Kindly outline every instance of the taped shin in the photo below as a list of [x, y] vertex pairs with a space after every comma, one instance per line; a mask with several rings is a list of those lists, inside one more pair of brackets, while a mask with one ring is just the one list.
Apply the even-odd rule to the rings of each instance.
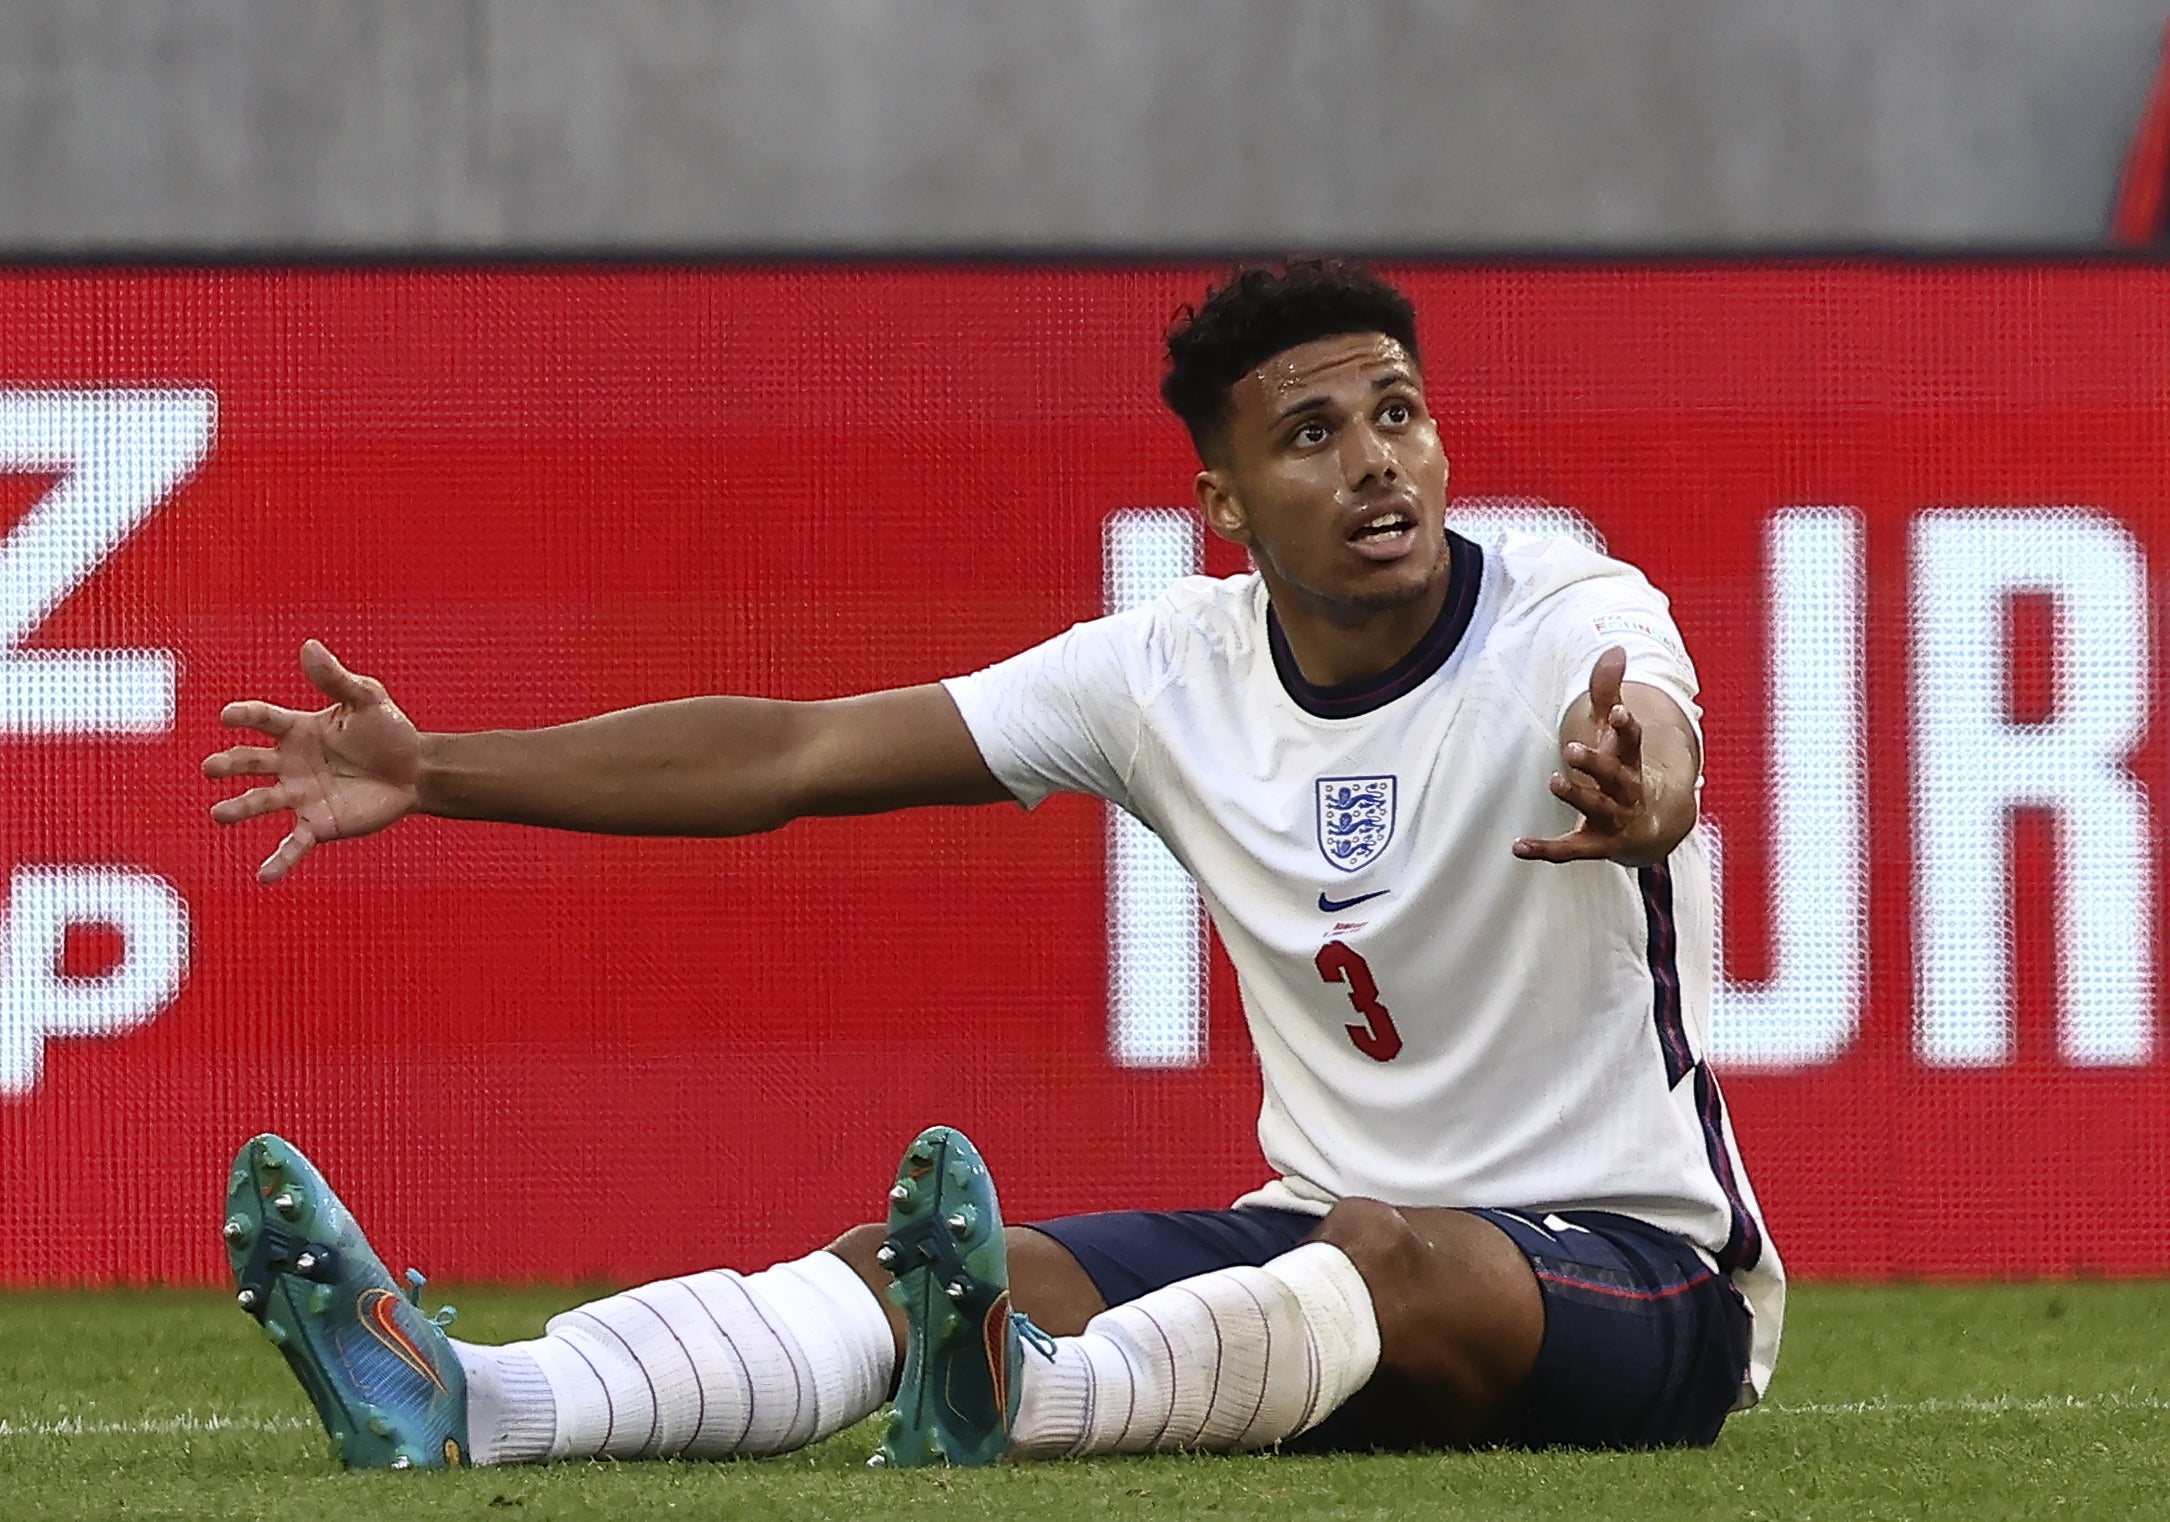
[[1380, 1344], [1369, 1291], [1347, 1254], [1329, 1243], [1307, 1243], [1261, 1267], [1233, 1266], [1179, 1282], [1097, 1315], [1078, 1337], [1057, 1339], [1051, 1361], [1028, 1350], [1011, 1452], [1024, 1458], [1181, 1450], [1231, 1451], [1269, 1446], [1314, 1426], [1366, 1383], [1377, 1365]]
[[871, 1414], [884, 1398], [896, 1364], [893, 1334], [874, 1292], [839, 1257], [821, 1252], [750, 1275], [720, 1270], [650, 1284], [566, 1312], [549, 1321], [544, 1338], [494, 1349], [454, 1344], [471, 1378], [469, 1427], [477, 1464], [576, 1456], [707, 1458], [780, 1453], [825, 1437]]

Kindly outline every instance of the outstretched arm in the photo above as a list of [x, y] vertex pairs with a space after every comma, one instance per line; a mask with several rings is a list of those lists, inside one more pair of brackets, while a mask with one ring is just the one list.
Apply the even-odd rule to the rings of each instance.
[[1584, 815], [1576, 830], [1558, 838], [1522, 838], [1513, 845], [1516, 857], [1548, 862], [1608, 859], [1636, 868], [1662, 861], [1695, 825], [1701, 756], [1697, 733], [1675, 701], [1658, 687], [1623, 682], [1627, 658], [1622, 646], [1606, 649], [1593, 667], [1586, 701], [1576, 704], [1562, 722], [1560, 734], [1562, 770], [1551, 778], [1551, 792]]
[[257, 874], [267, 884], [285, 876], [317, 843], [373, 833], [414, 812], [612, 834], [723, 836], [762, 832], [803, 816], [872, 813], [918, 805], [985, 803], [1011, 796], [988, 770], [951, 698], [938, 684], [819, 702], [716, 696], [645, 705], [546, 729], [452, 734], [419, 733], [376, 680], [349, 672], [318, 641], [303, 648], [302, 670], [332, 705], [309, 713], [255, 701], [230, 704], [221, 716], [227, 726], [262, 731], [275, 745], [232, 747], [205, 760], [209, 777], [260, 776], [273, 779], [215, 805], [211, 817], [224, 825], [279, 811], [292, 814], [291, 831]]

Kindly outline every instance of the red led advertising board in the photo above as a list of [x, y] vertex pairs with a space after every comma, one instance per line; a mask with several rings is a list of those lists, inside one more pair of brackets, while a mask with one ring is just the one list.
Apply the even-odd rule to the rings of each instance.
[[[1156, 397], [1161, 329], [1209, 268], [826, 266], [20, 270], [0, 274], [0, 590], [0, 1283], [216, 1282], [225, 1166], [242, 1138], [275, 1128], [315, 1155], [390, 1255], [450, 1278], [627, 1280], [795, 1254], [878, 1212], [899, 1146], [927, 1122], [962, 1124], [988, 1153], [1013, 1218], [1120, 1205], [1220, 1205], [1260, 1181], [1256, 1080], [1227, 963], [1189, 935], [1193, 906], [1095, 801], [802, 823], [749, 841], [608, 840], [426, 820], [319, 853], [276, 889], [252, 881], [276, 827], [214, 828], [199, 767], [231, 697], [307, 702], [294, 652], [316, 635], [430, 728], [529, 726], [706, 690], [805, 698], [927, 680], [994, 660], [1185, 571], [1242, 569], [1181, 516], [1195, 462]], [[1707, 822], [1723, 843], [1724, 957], [1712, 1046], [1774, 1238], [1804, 1276], [2003, 1275], [2170, 1270], [2170, 1111], [2162, 1012], [2158, 569], [2170, 552], [2170, 271], [2141, 266], [1788, 265], [1395, 267], [1421, 309], [1428, 388], [1454, 463], [1454, 512], [1472, 528], [1523, 521], [1583, 535], [1642, 567], [1671, 598], [1704, 682]]]

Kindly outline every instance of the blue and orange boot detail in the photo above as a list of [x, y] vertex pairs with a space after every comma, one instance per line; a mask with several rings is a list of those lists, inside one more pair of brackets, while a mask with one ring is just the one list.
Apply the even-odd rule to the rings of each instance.
[[906, 1314], [908, 1331], [904, 1366], [887, 1435], [874, 1462], [901, 1467], [933, 1465], [984, 1466], [1000, 1461], [1008, 1449], [1017, 1407], [1023, 1341], [1046, 1342], [1046, 1336], [1011, 1309], [1004, 1233], [997, 1198], [988, 1170], [971, 1141], [953, 1128], [938, 1125], [921, 1133], [906, 1150], [890, 1193], [887, 1233], [877, 1257], [896, 1279], [887, 1292]]
[[406, 1286], [395, 1282], [327, 1181], [295, 1147], [275, 1135], [251, 1138], [238, 1153], [230, 1177], [223, 1234], [242, 1309], [255, 1319], [288, 1362], [314, 1405], [343, 1464], [350, 1468], [420, 1469], [462, 1465], [468, 1452], [467, 1401], [464, 1373], [443, 1329], [455, 1314], [449, 1306], [430, 1318], [418, 1308], [422, 1277], [410, 1269]]

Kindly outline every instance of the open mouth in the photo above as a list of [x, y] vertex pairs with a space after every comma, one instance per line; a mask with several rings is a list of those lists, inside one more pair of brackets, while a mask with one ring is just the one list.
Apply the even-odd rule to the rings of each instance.
[[1414, 521], [1408, 514], [1398, 511], [1389, 511], [1380, 514], [1358, 527], [1351, 535], [1352, 540], [1359, 540], [1391, 536], [1414, 528]]
[[1348, 544], [1366, 558], [1381, 560], [1397, 558], [1413, 545], [1417, 525], [1414, 516], [1401, 510], [1387, 510], [1376, 515], [1357, 526], [1348, 536]]

